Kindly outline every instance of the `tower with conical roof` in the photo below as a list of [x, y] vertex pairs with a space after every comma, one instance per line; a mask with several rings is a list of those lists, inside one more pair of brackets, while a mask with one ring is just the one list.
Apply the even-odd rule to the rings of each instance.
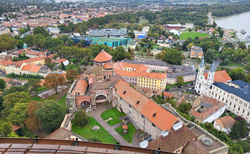
[[214, 60], [209, 71], [207, 79], [207, 84], [208, 86], [212, 86], [213, 84], [215, 72], [215, 65]]
[[204, 57], [203, 57], [200, 65], [199, 66], [198, 72], [196, 78], [196, 80], [195, 89], [197, 93], [200, 93], [204, 84], [205, 84], [204, 81], [205, 83], [205, 78], [204, 74], [205, 68], [204, 61]]

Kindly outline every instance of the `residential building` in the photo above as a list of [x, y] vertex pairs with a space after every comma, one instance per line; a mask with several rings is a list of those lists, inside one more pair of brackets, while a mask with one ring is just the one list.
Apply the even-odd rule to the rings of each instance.
[[198, 73], [196, 79], [195, 89], [197, 93], [202, 94], [208, 95], [210, 87], [212, 86], [214, 82], [222, 82], [224, 83], [232, 81], [230, 77], [225, 70], [221, 71], [216, 71], [215, 73], [215, 66], [214, 61], [210, 68], [209, 72], [204, 74], [205, 69], [204, 60], [204, 56], [201, 63], [199, 66]]
[[48, 27], [46, 30], [51, 34], [59, 34], [61, 31], [59, 28], [53, 27]]
[[95, 30], [93, 29], [89, 31], [88, 35], [91, 37], [109, 37], [107, 38], [112, 37], [123, 37], [127, 35], [127, 29], [125, 28], [118, 29], [110, 28], [107, 28], [103, 29], [95, 29]]
[[137, 86], [139, 87], [153, 89], [164, 90], [166, 86], [167, 80], [167, 74], [159, 73], [148, 73], [144, 72], [140, 74], [137, 78]]
[[220, 82], [216, 82], [214, 83], [209, 91], [208, 95], [211, 97], [212, 97], [223, 102], [227, 105], [226, 109], [229, 110], [237, 115], [242, 116], [248, 122], [250, 122], [250, 84], [240, 80], [235, 80], [237, 81], [233, 81], [226, 83]]
[[203, 50], [201, 47], [196, 46], [192, 46], [191, 49], [190, 58], [202, 59], [203, 55], [204, 55]]
[[189, 112], [189, 114], [195, 117], [195, 122], [200, 123], [207, 123], [205, 122], [211, 123], [215, 120], [219, 118], [224, 112], [226, 108], [226, 104], [213, 98], [203, 95], [198, 98], [197, 98], [199, 103], [195, 104], [195, 107], [194, 104], [192, 108]]
[[219, 131], [225, 132], [227, 134], [231, 132], [231, 129], [235, 121], [232, 117], [227, 115], [227, 116], [217, 119], [214, 121], [214, 128], [215, 128]]
[[25, 53], [26, 56], [30, 58], [42, 57], [46, 56], [46, 54], [42, 52], [39, 51], [27, 50]]
[[93, 41], [90, 39], [79, 36], [75, 36], [73, 35], [69, 37], [74, 41], [75, 45], [76, 44], [80, 42], [82, 40], [84, 40], [85, 46], [89, 46], [89, 45], [93, 44]]

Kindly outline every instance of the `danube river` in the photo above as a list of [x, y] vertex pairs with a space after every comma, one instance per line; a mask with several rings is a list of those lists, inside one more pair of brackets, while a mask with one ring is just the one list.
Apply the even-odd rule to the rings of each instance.
[[[237, 37], [238, 37], [240, 41], [246, 41], [246, 36], [249, 35], [250, 37], [250, 11], [248, 12], [243, 13], [239, 14], [236, 14], [231, 16], [221, 17], [213, 17], [218, 26], [228, 29], [232, 29], [237, 31]], [[243, 35], [243, 34], [240, 33], [241, 29], [244, 29], [247, 33]]]

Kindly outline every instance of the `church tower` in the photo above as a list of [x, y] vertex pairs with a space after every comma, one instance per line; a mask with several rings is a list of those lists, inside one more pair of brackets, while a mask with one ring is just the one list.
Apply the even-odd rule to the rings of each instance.
[[199, 66], [198, 73], [196, 79], [195, 89], [197, 93], [201, 93], [202, 88], [205, 81], [204, 82], [205, 79], [204, 74], [205, 68], [204, 61], [204, 57], [203, 57], [200, 65]]
[[207, 84], [208, 86], [212, 86], [213, 84], [215, 72], [215, 68], [214, 64], [215, 66], [214, 62], [214, 60], [209, 71], [207, 79]]

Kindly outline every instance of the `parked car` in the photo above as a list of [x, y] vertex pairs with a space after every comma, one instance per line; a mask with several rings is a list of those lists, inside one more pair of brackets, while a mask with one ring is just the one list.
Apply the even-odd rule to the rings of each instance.
[[181, 86], [178, 86], [178, 88], [181, 88]]

